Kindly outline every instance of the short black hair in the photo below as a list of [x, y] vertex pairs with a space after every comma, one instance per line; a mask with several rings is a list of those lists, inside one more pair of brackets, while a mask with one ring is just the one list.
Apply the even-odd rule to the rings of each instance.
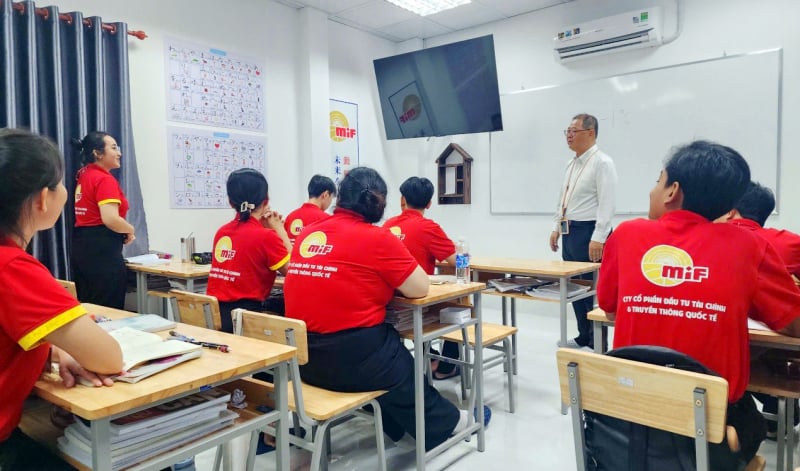
[[734, 207], [742, 217], [756, 222], [763, 227], [767, 219], [775, 208], [775, 199], [774, 194], [771, 189], [763, 186], [756, 182], [750, 182], [744, 194], [739, 198]]
[[744, 193], [750, 181], [750, 169], [744, 158], [732, 148], [708, 141], [699, 140], [680, 147], [667, 159], [664, 168], [667, 173], [667, 186], [677, 181], [683, 193], [682, 209], [697, 213], [710, 220], [715, 220], [733, 208], [735, 203]]
[[376, 170], [366, 167], [358, 167], [349, 171], [339, 184], [337, 207], [353, 211], [363, 216], [368, 223], [377, 223], [383, 216], [386, 204], [387, 187], [385, 182]]
[[598, 138], [599, 128], [598, 121], [596, 117], [592, 115], [585, 113], [581, 113], [574, 116], [572, 120], [580, 120], [583, 129], [594, 129], [595, 138]]
[[317, 174], [310, 179], [308, 186], [308, 194], [309, 198], [315, 198], [321, 196], [327, 190], [332, 196], [336, 196], [337, 192], [336, 187], [332, 179], [328, 177]]
[[268, 184], [266, 179], [262, 173], [257, 170], [250, 168], [242, 168], [234, 171], [228, 176], [226, 184], [227, 193], [230, 205], [238, 212], [240, 221], [246, 221], [250, 218], [251, 211], [261, 205], [268, 197]]
[[400, 192], [405, 199], [408, 206], [414, 209], [424, 209], [430, 202], [434, 193], [434, 188], [432, 183], [429, 179], [422, 177], [422, 178], [414, 176], [407, 179], [400, 185]]

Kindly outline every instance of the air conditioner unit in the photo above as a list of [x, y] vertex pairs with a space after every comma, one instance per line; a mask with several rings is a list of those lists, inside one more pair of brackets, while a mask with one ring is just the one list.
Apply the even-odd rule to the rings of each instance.
[[619, 52], [638, 48], [658, 46], [662, 43], [662, 16], [660, 7], [649, 7], [651, 8], [637, 10], [562, 28], [554, 39], [554, 54], [562, 62], [614, 52]]

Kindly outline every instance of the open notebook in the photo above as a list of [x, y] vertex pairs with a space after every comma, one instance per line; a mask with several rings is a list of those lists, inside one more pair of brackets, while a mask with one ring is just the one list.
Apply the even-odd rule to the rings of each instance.
[[[126, 374], [114, 376], [113, 380], [131, 383], [135, 383], [159, 372], [189, 360], [200, 357], [203, 353], [202, 346], [176, 340], [164, 340], [158, 335], [133, 329], [129, 327], [122, 327], [108, 333], [121, 345]], [[81, 379], [81, 383], [91, 387], [91, 382]]]

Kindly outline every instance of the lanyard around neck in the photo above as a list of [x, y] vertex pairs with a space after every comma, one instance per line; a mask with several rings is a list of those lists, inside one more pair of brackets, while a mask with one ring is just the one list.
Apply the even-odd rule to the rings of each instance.
[[587, 158], [585, 163], [580, 168], [572, 186], [572, 174], [579, 157], [574, 159], [570, 166], [570, 172], [569, 172], [565, 189], [562, 198], [561, 206], [562, 210], [562, 218], [565, 218], [568, 203], [571, 199], [577, 186], [577, 184], [583, 172], [590, 162], [593, 156], [597, 153], [598, 149], [596, 148]]

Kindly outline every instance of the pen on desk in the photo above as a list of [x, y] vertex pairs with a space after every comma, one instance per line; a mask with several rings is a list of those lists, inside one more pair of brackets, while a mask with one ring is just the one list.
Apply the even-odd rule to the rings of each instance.
[[170, 336], [171, 336], [178, 340], [198, 345], [207, 348], [215, 349], [225, 353], [229, 353], [230, 349], [228, 345], [223, 344], [219, 344], [211, 342], [199, 341], [191, 337], [183, 335], [171, 329]]

